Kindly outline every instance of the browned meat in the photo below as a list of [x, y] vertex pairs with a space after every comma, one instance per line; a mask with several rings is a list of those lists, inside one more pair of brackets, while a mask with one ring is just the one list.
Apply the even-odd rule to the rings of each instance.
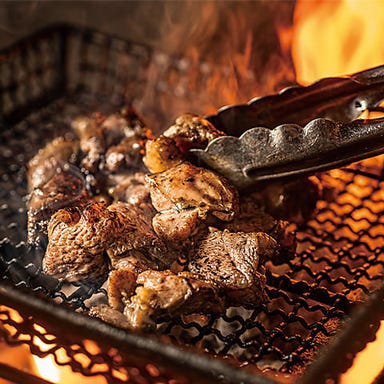
[[68, 139], [63, 137], [59, 137], [50, 142], [42, 149], [29, 161], [27, 174], [28, 188], [29, 192], [33, 191], [34, 189], [43, 187], [58, 171], [57, 170], [63, 168], [66, 163], [75, 163], [79, 149], [79, 145], [78, 141]]
[[183, 160], [183, 155], [178, 148], [174, 139], [162, 135], [157, 138], [153, 140], [148, 140], [145, 147], [145, 156], [143, 159], [144, 163], [148, 169], [152, 173], [157, 173], [162, 172], [181, 163]]
[[187, 159], [186, 155], [189, 149], [194, 148], [205, 148], [210, 141], [225, 134], [218, 130], [207, 120], [198, 116], [190, 114], [184, 114], [177, 118], [174, 125], [168, 128], [164, 133], [154, 140], [149, 140], [146, 144], [146, 154], [143, 162], [152, 173], [159, 173], [176, 166], [183, 161]]
[[131, 324], [123, 313], [105, 304], [100, 304], [95, 306], [90, 309], [89, 314], [92, 317], [98, 318], [103, 321], [107, 323], [111, 324], [119, 328], [128, 329], [132, 329]]
[[133, 205], [151, 204], [150, 196], [149, 187], [145, 179], [146, 174], [142, 172], [136, 172], [138, 173], [120, 175], [116, 176], [113, 182], [113, 186], [109, 187], [108, 192], [111, 197], [116, 201], [120, 201], [127, 202]]
[[238, 210], [238, 194], [232, 185], [224, 178], [208, 170], [194, 166], [187, 161], [177, 166], [159, 174], [151, 175], [147, 177], [150, 189], [152, 204], [159, 213], [154, 217], [153, 224], [155, 231], [169, 241], [175, 236], [179, 239], [185, 239], [192, 235], [201, 222], [205, 223], [213, 218], [225, 221], [232, 220]]
[[107, 250], [107, 254], [111, 260], [112, 268], [121, 259], [132, 253], [141, 252], [146, 258], [155, 262], [159, 268], [164, 268], [172, 263], [177, 256], [173, 253], [163, 241], [157, 236], [152, 227], [152, 219], [155, 212], [151, 206], [136, 206], [122, 202], [118, 202], [106, 207], [110, 214], [110, 218], [113, 224], [113, 242]]
[[133, 171], [141, 171], [145, 169], [142, 159], [142, 148], [140, 144], [140, 140], [134, 137], [128, 137], [121, 140], [119, 144], [116, 145], [109, 148], [106, 153], [106, 166], [107, 170], [111, 172], [115, 172], [122, 168], [126, 168], [128, 167]]
[[88, 194], [84, 185], [84, 181], [79, 172], [73, 171], [72, 167], [63, 167], [69, 170], [63, 171], [54, 175], [49, 181], [45, 183], [42, 187], [36, 188], [31, 192], [27, 203], [28, 213], [28, 243], [38, 245], [40, 239], [44, 239], [47, 234], [47, 228], [48, 222], [52, 214], [62, 208], [75, 206], [84, 203], [88, 200]]
[[96, 114], [91, 117], [81, 116], [73, 120], [72, 124], [72, 128], [79, 138], [80, 140], [80, 147], [85, 156], [82, 160], [81, 164], [84, 169], [90, 172], [95, 172], [98, 168], [106, 148], [103, 132], [98, 121], [97, 120], [101, 118], [99, 114]]
[[95, 280], [96, 282], [104, 280], [109, 269], [105, 251], [110, 245], [112, 241], [113, 224], [110, 218], [110, 214], [103, 203], [88, 204], [84, 209], [80, 207], [69, 208], [59, 210], [52, 216], [48, 226], [48, 236], [49, 240], [46, 252], [43, 261], [43, 272], [68, 281], [85, 280]]
[[131, 172], [142, 171], [146, 171], [142, 158], [146, 141], [153, 137], [151, 132], [137, 115], [132, 108], [124, 108], [119, 114], [111, 115], [103, 122], [102, 126], [107, 142], [106, 163], [106, 167], [109, 172], [116, 172], [120, 170], [130, 170]]
[[44, 242], [47, 234], [47, 224], [50, 216], [60, 208], [81, 204], [88, 196], [85, 186], [84, 179], [80, 171], [74, 164], [78, 158], [79, 146], [79, 142], [68, 138], [60, 137], [47, 144], [43, 149], [42, 149], [29, 161], [27, 174], [29, 195], [27, 203], [28, 215], [28, 244], [39, 245], [40, 241]]
[[294, 256], [296, 248], [296, 240], [294, 231], [290, 227], [290, 223], [286, 221], [276, 219], [262, 209], [259, 205], [260, 201], [255, 199], [255, 194], [244, 196], [240, 198], [240, 213], [235, 217], [233, 221], [224, 223], [218, 223], [218, 227], [221, 229], [227, 229], [233, 232], [265, 232], [277, 241], [279, 252], [275, 254], [273, 259], [274, 263], [280, 263], [292, 258]]
[[170, 264], [175, 256], [170, 252], [166, 246], [155, 234], [151, 225], [152, 213], [151, 208], [141, 208], [126, 203], [118, 202], [107, 207], [105, 203], [92, 203], [82, 208], [64, 209], [60, 210], [53, 215], [49, 223], [48, 230], [49, 241], [43, 261], [43, 272], [69, 281], [78, 280], [90, 280], [103, 281], [111, 263], [113, 269], [121, 259], [141, 253], [148, 259], [155, 261], [160, 268]]
[[129, 256], [122, 259], [115, 263], [114, 268], [109, 275], [108, 288], [108, 294], [109, 306], [122, 312], [127, 301], [134, 293], [137, 284], [136, 283], [139, 273], [149, 269], [157, 270], [159, 265], [145, 257], [144, 253], [138, 252], [132, 253]]
[[266, 259], [270, 259], [275, 255], [277, 244], [275, 240], [263, 232], [255, 233], [234, 232], [213, 230], [207, 236], [198, 243], [193, 251], [190, 255], [190, 261], [187, 268], [191, 272], [197, 277], [216, 286], [220, 291], [227, 298], [227, 302], [232, 305], [239, 305], [247, 303], [258, 304], [264, 300], [264, 289], [265, 281], [263, 263]]
[[148, 270], [141, 273], [138, 277], [137, 282], [138, 286], [134, 295], [127, 300], [124, 310], [124, 314], [133, 329], [143, 329], [155, 327], [155, 320], [166, 319], [183, 314], [199, 312], [214, 313], [222, 313], [224, 310], [224, 303], [215, 287], [210, 284], [196, 278], [190, 273], [182, 273], [176, 274], [170, 271], [158, 271]]
[[107, 116], [107, 117], [97, 113], [90, 117], [82, 116], [75, 119], [72, 124], [73, 129], [80, 139], [80, 146], [84, 156], [81, 165], [87, 171], [93, 173], [104, 170], [105, 167], [108, 172], [115, 172], [122, 169], [130, 169], [133, 171], [143, 170], [144, 166], [142, 159], [145, 143], [152, 136], [151, 132], [139, 118], [132, 108], [125, 108], [118, 113]]
[[[159, 271], [148, 269], [138, 274], [135, 285], [133, 281], [133, 275], [121, 275], [111, 281], [109, 291], [119, 298], [118, 302], [109, 303], [117, 309], [124, 308], [123, 312], [127, 318], [131, 328], [137, 329], [153, 328], [156, 322], [183, 314], [198, 313], [223, 313], [228, 305], [241, 305], [245, 303], [260, 304], [265, 298], [264, 289], [265, 281], [264, 270], [261, 263], [262, 259], [272, 257], [277, 243], [270, 237], [263, 233], [233, 233], [214, 230], [199, 243], [191, 254], [192, 259], [188, 265], [189, 271], [175, 273], [169, 270]], [[134, 294], [132, 289], [136, 286]]]
[[226, 135], [225, 133], [218, 130], [207, 120], [199, 116], [191, 114], [183, 114], [176, 119], [175, 124], [168, 128], [163, 134], [166, 137], [174, 138], [179, 149], [182, 153], [186, 153], [189, 149], [194, 148], [204, 149], [210, 141], [218, 137]]

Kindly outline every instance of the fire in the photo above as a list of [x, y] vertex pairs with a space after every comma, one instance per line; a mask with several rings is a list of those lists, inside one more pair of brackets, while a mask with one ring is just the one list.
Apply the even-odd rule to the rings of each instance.
[[299, 0], [295, 9], [294, 22], [294, 29], [292, 43], [292, 54], [296, 69], [298, 82], [302, 84], [308, 84], [323, 77], [338, 76], [355, 72], [379, 65], [384, 64], [384, 50], [381, 43], [381, 32], [384, 19], [384, 3], [380, 0], [361, 1], [357, 0], [311, 1]]
[[368, 345], [365, 349], [358, 354], [355, 359], [352, 368], [345, 374], [341, 377], [341, 384], [355, 384], [372, 383], [373, 381], [378, 375], [383, 367], [384, 363], [384, 321], [382, 321], [379, 329], [376, 335], [376, 340]]
[[[365, 2], [357, 0], [327, 0], [315, 1], [298, 0], [295, 10], [292, 34], [292, 56], [295, 66], [298, 83], [305, 85], [324, 77], [339, 76], [356, 72], [384, 64], [384, 51], [380, 40], [382, 27], [384, 19], [384, 3], [380, 0], [372, 0]], [[384, 364], [384, 320], [382, 322], [375, 341], [371, 343], [362, 351], [356, 357], [351, 368], [342, 377], [341, 384], [371, 383], [380, 372]], [[360, 193], [365, 193], [362, 185]]]
[[[35, 355], [32, 355], [38, 376], [53, 383], [76, 384], [80, 382], [86, 384], [106, 384], [106, 379], [100, 375], [96, 376], [89, 376], [91, 377], [84, 376], [80, 373], [73, 372], [69, 365], [59, 365], [56, 363], [54, 355], [50, 353], [45, 357], [42, 358]], [[65, 351], [62, 347], [55, 352], [55, 354], [57, 361], [63, 364], [70, 359]], [[52, 348], [52, 346], [45, 343], [39, 338], [34, 338], [34, 344], [42, 351], [48, 350]], [[87, 366], [89, 362], [87, 360], [88, 358], [84, 355], [76, 354], [75, 360], [83, 366]], [[85, 340], [85, 343], [88, 343], [88, 348], [92, 348], [91, 342]], [[108, 370], [108, 367], [104, 366], [104, 372]], [[99, 372], [103, 370], [98, 369]], [[95, 346], [94, 342], [92, 346]]]

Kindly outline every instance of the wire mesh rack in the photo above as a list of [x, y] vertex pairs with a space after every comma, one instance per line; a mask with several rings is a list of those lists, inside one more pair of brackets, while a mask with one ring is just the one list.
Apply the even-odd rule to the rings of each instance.
[[[298, 246], [295, 258], [280, 265], [267, 264], [267, 292], [269, 301], [259, 306], [229, 308], [224, 316], [181, 317], [159, 325], [154, 334], [133, 334], [88, 317], [85, 313], [94, 303], [106, 301], [106, 290], [84, 286], [62, 283], [41, 274], [42, 250], [26, 247], [26, 163], [44, 143], [69, 129], [70, 120], [79, 114], [100, 111], [107, 113], [122, 105], [133, 104], [158, 128], [170, 119], [169, 108], [176, 91], [184, 95], [180, 108], [191, 102], [192, 97], [185, 87], [205, 99], [204, 91], [209, 74], [200, 77], [196, 84], [187, 83], [191, 69], [182, 59], [172, 60], [148, 48], [97, 32], [69, 26], [54, 26], [25, 39], [0, 54], [0, 103], [2, 114], [0, 140], [0, 267], [3, 281], [0, 288], [0, 336], [10, 345], [27, 344], [33, 354], [40, 356], [53, 355], [57, 364], [66, 365], [86, 376], [103, 375], [108, 383], [176, 383], [199, 382], [267, 383], [274, 381], [259, 373], [269, 371], [269, 378], [278, 372], [294, 377], [302, 375], [307, 365], [315, 359], [321, 346], [326, 345], [367, 297], [380, 288], [384, 273], [384, 218], [383, 157], [378, 157], [319, 175], [321, 182], [332, 191], [332, 198], [327, 201], [319, 201], [317, 215], [296, 231]], [[361, 340], [361, 350], [377, 328], [373, 327], [371, 334]], [[335, 376], [349, 367], [345, 364], [334, 371]], [[351, 361], [358, 348], [352, 354]]]

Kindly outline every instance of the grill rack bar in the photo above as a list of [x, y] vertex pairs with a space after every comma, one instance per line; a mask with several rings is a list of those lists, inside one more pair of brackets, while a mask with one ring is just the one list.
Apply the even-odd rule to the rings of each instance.
[[347, 324], [332, 341], [328, 346], [324, 347], [322, 352], [318, 359], [310, 366], [303, 378], [297, 384], [320, 384], [325, 383], [330, 379], [336, 380], [339, 375], [347, 370], [353, 364], [353, 359], [357, 352], [363, 350], [368, 342], [373, 340], [380, 325], [380, 321], [384, 319], [384, 279], [381, 288], [372, 295], [361, 307], [357, 308], [353, 316]]
[[[71, 330], [70, 338], [85, 338], [94, 340], [106, 348], [114, 347], [130, 355], [129, 359], [137, 366], [145, 365], [146, 361], [151, 361], [167, 368], [167, 371], [175, 372], [175, 377], [182, 377], [186, 374], [191, 378], [195, 378], [199, 383], [252, 384], [277, 384], [274, 380], [252, 374], [212, 359], [208, 359], [200, 355], [165, 344], [155, 339], [136, 334], [132, 334], [95, 319], [90, 318], [68, 310], [60, 306], [22, 292], [7, 284], [0, 282], [0, 302], [4, 305], [9, 306], [33, 317], [43, 319], [47, 328], [56, 334], [63, 334], [63, 330]], [[130, 354], [131, 350], [135, 351], [134, 355]], [[53, 326], [57, 328], [55, 333]], [[158, 354], [161, 349], [161, 355]]]
[[[66, 26], [46, 30], [42, 35], [44, 40], [54, 39], [53, 44], [62, 44], [67, 43], [66, 34], [71, 38], [80, 39], [81, 62], [79, 66], [80, 70], [79, 83], [75, 84], [70, 76], [61, 77], [75, 86], [68, 88], [68, 84], [56, 83], [53, 89], [44, 89], [40, 99], [28, 99], [26, 104], [20, 104], [19, 95], [23, 84], [14, 79], [12, 86], [4, 91], [4, 105], [9, 104], [8, 93], [13, 107], [11, 114], [4, 117], [10, 125], [3, 128], [10, 130], [5, 136], [5, 143], [15, 143], [17, 139], [22, 143], [29, 140], [29, 136], [25, 137], [26, 131], [32, 132], [38, 127], [44, 126], [53, 121], [57, 122], [55, 112], [60, 111], [68, 103], [84, 105], [84, 99], [89, 100], [88, 93], [96, 93], [98, 105], [102, 104], [103, 100], [109, 103], [110, 99], [103, 99], [99, 92], [109, 93], [111, 89], [105, 86], [118, 80], [117, 71], [110, 71], [104, 72], [106, 68], [93, 61], [87, 55], [96, 48], [96, 53], [108, 51], [114, 47], [116, 42], [114, 38], [89, 30], [80, 30], [74, 27]], [[353, 268], [344, 268], [348, 279], [343, 276], [335, 278], [328, 276], [326, 272], [319, 274], [311, 272], [311, 265], [289, 264], [290, 272], [286, 275], [282, 275], [277, 278], [276, 274], [270, 274], [270, 279], [276, 279], [276, 285], [282, 284], [283, 290], [271, 287], [270, 294], [275, 295], [277, 299], [281, 298], [285, 303], [293, 308], [292, 312], [276, 311], [266, 307], [264, 313], [269, 316], [278, 318], [282, 315], [282, 323], [288, 327], [300, 323], [309, 333], [309, 337], [301, 339], [301, 349], [310, 348], [317, 343], [310, 340], [311, 335], [324, 334], [331, 337], [329, 330], [324, 326], [323, 322], [333, 315], [337, 318], [343, 317], [350, 312], [354, 305], [347, 295], [358, 288], [365, 294], [369, 293], [375, 286], [377, 282], [375, 278], [366, 273], [356, 276], [356, 280], [350, 280], [350, 275], [354, 274]], [[82, 301], [76, 301], [76, 296], [66, 296], [54, 282], [48, 284], [48, 291], [45, 286], [39, 279], [39, 271], [34, 269], [23, 270], [23, 263], [25, 255], [23, 246], [20, 242], [14, 249], [9, 251], [15, 255], [7, 259], [6, 272], [10, 272], [11, 268], [20, 262], [18, 271], [25, 272], [30, 272], [24, 282], [21, 278], [17, 284], [20, 289], [27, 288], [26, 296], [29, 301], [33, 296], [30, 291], [59, 301], [63, 304], [67, 304], [72, 308], [84, 308]], [[20, 153], [16, 152], [14, 156], [0, 162], [0, 169], [7, 169], [7, 176], [15, 185], [14, 189], [22, 189], [22, 179], [26, 156], [20, 161]], [[278, 358], [287, 361], [292, 357], [283, 351], [279, 352], [279, 346], [262, 344], [260, 348], [260, 355], [249, 360], [250, 364], [257, 362], [259, 357], [272, 352], [277, 354]], [[294, 311], [298, 308], [310, 311], [323, 310], [324, 317], [320, 321], [307, 324], [299, 313]], [[346, 262], [355, 261], [354, 256], [346, 249], [347, 260], [338, 254], [336, 262], [330, 262], [329, 267], [333, 268], [347, 266]], [[41, 36], [37, 35], [33, 39], [27, 38], [23, 44], [26, 49], [32, 48], [34, 53], [40, 53], [39, 48], [35, 49], [35, 44], [39, 45]], [[280, 329], [267, 330], [266, 336], [270, 343], [278, 341], [284, 332]], [[112, 99], [122, 102], [130, 100], [132, 94], [124, 95], [117, 88], [113, 88]], [[375, 257], [379, 257], [382, 251], [373, 249], [366, 245], [369, 253], [374, 252], [367, 261], [374, 266], [383, 266], [383, 260], [377, 263], [373, 261]], [[122, 41], [117, 41], [125, 59], [136, 47]], [[307, 303], [308, 292], [315, 295], [318, 300], [325, 302], [327, 306], [312, 305]], [[137, 54], [140, 63], [148, 64], [147, 49], [138, 49]], [[310, 227], [311, 232], [308, 237], [315, 236], [318, 242], [325, 240], [317, 227]], [[320, 259], [302, 254], [303, 260], [312, 263], [319, 263]], [[66, 50], [61, 47], [59, 51], [52, 50], [59, 54], [59, 61], [72, 51]], [[383, 174], [380, 176], [367, 173], [367, 177], [378, 182], [383, 181]], [[343, 295], [334, 292], [334, 287], [337, 283], [343, 286]], [[308, 281], [295, 279], [296, 273], [304, 272]], [[15, 195], [4, 193], [0, 188], [0, 199], [4, 196], [11, 201]], [[304, 297], [292, 298], [285, 293], [291, 291], [295, 294], [302, 293]], [[43, 128], [40, 137], [50, 140], [47, 129]], [[368, 282], [373, 284], [369, 288], [361, 283], [361, 277], [367, 278]], [[36, 77], [43, 76], [43, 71], [39, 70], [31, 75]], [[21, 46], [17, 45], [11, 49], [17, 55]], [[62, 61], [57, 70], [61, 71], [67, 69]], [[225, 317], [231, 324], [235, 322], [236, 317]], [[347, 170], [355, 175], [360, 174], [364, 176], [362, 172], [354, 170]], [[242, 341], [238, 332], [234, 337], [235, 341]], [[336, 239], [333, 234], [329, 234], [331, 240], [339, 241], [344, 239]], [[247, 329], [249, 319], [242, 324], [243, 329]], [[295, 336], [287, 335], [286, 340], [294, 340]], [[96, 75], [101, 79], [101, 84], [94, 80]], [[334, 252], [328, 244], [324, 250]], [[36, 311], [36, 319], [40, 320], [41, 314]], [[360, 236], [360, 231], [353, 231], [353, 235]], [[84, 321], [95, 321], [84, 316]], [[322, 284], [329, 285], [329, 289], [324, 289]], [[204, 334], [210, 329], [201, 328]], [[13, 344], [14, 340], [8, 339], [9, 344]], [[35, 349], [33, 353], [37, 354], [42, 353]], [[375, 215], [379, 215], [379, 212], [371, 211]], [[96, 90], [91, 86], [96, 83]], [[8, 224], [0, 222], [0, 226]], [[224, 340], [228, 339], [224, 336], [220, 335]], [[14, 247], [10, 242], [7, 246]], [[7, 232], [12, 232], [10, 226]], [[161, 352], [163, 349], [163, 343], [161, 343]], [[110, 378], [110, 382], [117, 382]], [[201, 382], [200, 375], [197, 381]], [[26, 148], [21, 144], [22, 150]], [[6, 60], [3, 65], [8, 65]], [[41, 140], [36, 144], [41, 145]], [[9, 171], [4, 165], [9, 166]], [[267, 102], [273, 102], [270, 98]], [[52, 288], [54, 292], [48, 292]], [[311, 292], [315, 288], [316, 293]], [[265, 330], [261, 327], [261, 333]], [[362, 256], [357, 255], [356, 259]], [[319, 284], [318, 291], [316, 285]], [[209, 370], [209, 360], [207, 366]], [[336, 300], [340, 297], [341, 301]]]

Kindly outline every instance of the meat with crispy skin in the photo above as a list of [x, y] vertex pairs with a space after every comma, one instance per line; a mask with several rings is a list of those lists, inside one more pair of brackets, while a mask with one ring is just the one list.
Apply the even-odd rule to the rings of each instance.
[[146, 148], [144, 162], [148, 169], [153, 173], [159, 173], [176, 166], [183, 161], [187, 159], [187, 153], [190, 148], [205, 148], [209, 142], [218, 137], [225, 134], [218, 130], [207, 120], [199, 116], [191, 114], [183, 114], [176, 119], [175, 124], [168, 128], [164, 133], [154, 140], [149, 140], [146, 144]]

